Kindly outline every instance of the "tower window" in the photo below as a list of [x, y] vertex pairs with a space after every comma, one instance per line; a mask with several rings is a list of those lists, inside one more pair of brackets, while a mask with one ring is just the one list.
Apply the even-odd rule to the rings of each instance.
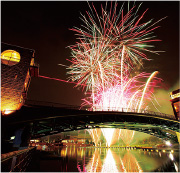
[[19, 53], [17, 51], [11, 50], [6, 50], [2, 52], [1, 55], [1, 63], [7, 65], [11, 66], [15, 65], [20, 62], [20, 58], [21, 58]]

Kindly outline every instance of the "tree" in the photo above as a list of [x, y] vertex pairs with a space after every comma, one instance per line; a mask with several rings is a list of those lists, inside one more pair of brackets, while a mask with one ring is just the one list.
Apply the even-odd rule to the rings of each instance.
[[86, 138], [85, 144], [89, 144], [89, 140], [87, 139]]

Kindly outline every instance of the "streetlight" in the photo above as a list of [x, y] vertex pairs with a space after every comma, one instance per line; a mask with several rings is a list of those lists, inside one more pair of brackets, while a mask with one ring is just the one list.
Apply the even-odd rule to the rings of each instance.
[[171, 145], [170, 141], [166, 141], [166, 143], [165, 141], [166, 145], [170, 146]]

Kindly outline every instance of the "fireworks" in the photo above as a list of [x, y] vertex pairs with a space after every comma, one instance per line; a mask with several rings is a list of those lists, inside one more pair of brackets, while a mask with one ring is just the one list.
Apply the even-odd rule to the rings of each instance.
[[[154, 103], [153, 91], [160, 79], [155, 77], [158, 72], [156, 71], [151, 74], [143, 72], [139, 73], [139, 68], [142, 67], [143, 60], [149, 60], [144, 52], [149, 52], [158, 54], [158, 52], [151, 49], [153, 46], [149, 43], [156, 41], [160, 41], [153, 36], [153, 31], [157, 28], [156, 24], [163, 19], [153, 23], [152, 20], [143, 23], [142, 20], [147, 11], [147, 9], [142, 15], [138, 16], [138, 11], [141, 4], [137, 8], [133, 5], [126, 14], [123, 5], [119, 11], [117, 7], [117, 2], [114, 2], [114, 7], [112, 1], [108, 11], [107, 2], [105, 7], [101, 6], [101, 15], [98, 14], [94, 5], [90, 6], [90, 12], [86, 11], [86, 15], [81, 15], [81, 19], [83, 23], [82, 28], [75, 27], [71, 30], [75, 31], [78, 38], [77, 44], [69, 46], [72, 54], [72, 59], [68, 61], [72, 63], [68, 68], [69, 80], [77, 83], [76, 86], [82, 86], [86, 94], [89, 94], [89, 97], [83, 98], [84, 102], [82, 106], [88, 105], [92, 106], [90, 110], [97, 111], [124, 111], [129, 112], [134, 111], [139, 112], [143, 109], [148, 109], [148, 101]], [[108, 148], [112, 143], [112, 137], [114, 133], [114, 129], [101, 129], [106, 140]], [[96, 146], [99, 139], [94, 130], [89, 131]], [[126, 145], [129, 145], [133, 138], [134, 132], [128, 140], [125, 137], [121, 136]], [[120, 135], [123, 135], [123, 129], [121, 133]]]
[[[69, 80], [77, 82], [77, 86], [81, 86], [86, 89], [84, 93], [89, 93], [90, 97], [85, 98], [83, 105], [90, 105], [93, 110], [114, 110], [119, 111], [126, 107], [127, 110], [134, 109], [147, 109], [147, 104], [146, 99], [152, 101], [152, 87], [156, 86], [156, 82], [154, 82], [153, 78], [157, 73], [156, 71], [151, 74], [144, 73], [136, 74], [144, 59], [149, 60], [144, 52], [146, 51], [158, 54], [158, 51], [154, 51], [149, 48], [154, 47], [149, 43], [155, 41], [160, 41], [153, 36], [153, 31], [157, 28], [156, 24], [162, 19], [156, 22], [152, 23], [152, 19], [146, 22], [140, 23], [147, 10], [142, 15], [138, 16], [137, 13], [139, 9], [134, 6], [125, 14], [123, 7], [123, 5], [119, 11], [117, 7], [117, 2], [114, 3], [114, 8], [112, 1], [110, 10], [107, 10], [107, 2], [105, 7], [101, 6], [101, 15], [98, 14], [93, 4], [90, 6], [90, 12], [86, 12], [86, 15], [81, 15], [81, 19], [83, 23], [82, 28], [74, 27], [72, 30], [76, 32], [78, 37], [78, 42], [74, 45], [69, 46], [72, 53], [72, 59], [69, 60], [72, 64], [67, 68], [70, 75]], [[144, 79], [148, 81], [146, 83], [142, 81]]]
[[[94, 106], [96, 110], [103, 111], [123, 111], [130, 112], [136, 109], [138, 113], [142, 107], [142, 105], [144, 109], [147, 109], [147, 101], [153, 101], [152, 92], [157, 83], [160, 79], [154, 77], [158, 72], [155, 72], [151, 74], [151, 75], [147, 73], [142, 73], [132, 78], [124, 78], [124, 86], [122, 90], [121, 88], [121, 84], [117, 81], [115, 81], [113, 85], [110, 85], [103, 90], [101, 89], [103, 88], [97, 88], [97, 90], [96, 94], [94, 98], [95, 102]], [[84, 99], [84, 104], [89, 104], [89, 100], [92, 98], [90, 96], [90, 98]], [[150, 82], [153, 77], [154, 78], [153, 82]], [[146, 102], [143, 102], [143, 98], [145, 98]], [[143, 80], [147, 80], [147, 82], [143, 82]], [[144, 92], [147, 91], [149, 92]]]
[[[81, 19], [83, 23], [81, 28], [74, 27], [72, 30], [76, 32], [78, 39], [77, 44], [69, 46], [72, 54], [72, 59], [68, 61], [72, 63], [67, 69], [70, 76], [68, 80], [70, 80], [77, 83], [76, 86], [82, 86], [86, 94], [90, 95], [84, 99], [82, 106], [88, 105], [92, 106], [90, 110], [97, 111], [124, 111], [129, 112], [134, 111], [139, 112], [143, 109], [148, 109], [148, 101], [154, 103], [153, 91], [157, 84], [161, 79], [155, 77], [158, 72], [156, 71], [152, 73], [139, 72], [140, 66], [141, 68], [144, 60], [149, 60], [144, 52], [149, 52], [158, 54], [158, 51], [152, 50], [153, 45], [149, 44], [152, 42], [161, 40], [155, 38], [153, 31], [159, 27], [155, 25], [163, 19], [161, 19], [154, 23], [150, 20], [146, 22], [142, 22], [142, 20], [147, 11], [147, 9], [142, 15], [138, 16], [138, 11], [141, 4], [138, 7], [134, 6], [126, 12], [122, 4], [120, 11], [117, 6], [117, 2], [111, 2], [109, 11], [107, 3], [106, 3], [105, 7], [101, 6], [101, 15], [98, 14], [94, 5], [90, 6], [90, 13], [88, 10], [85, 15], [81, 15]], [[112, 142], [112, 137], [114, 133], [114, 129], [102, 129], [102, 133], [106, 139], [107, 146], [111, 146]], [[129, 137], [130, 141], [127, 141], [126, 137], [121, 136], [126, 145], [129, 145], [133, 138], [134, 133]], [[98, 137], [94, 135], [94, 131], [89, 131], [97, 147]], [[118, 134], [123, 136], [123, 130]]]

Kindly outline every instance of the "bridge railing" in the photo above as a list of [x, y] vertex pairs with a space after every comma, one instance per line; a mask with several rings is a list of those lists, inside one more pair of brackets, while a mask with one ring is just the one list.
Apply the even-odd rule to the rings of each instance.
[[1, 171], [4, 172], [22, 172], [26, 171], [27, 168], [32, 158], [32, 156], [36, 150], [36, 147], [32, 147], [25, 149], [11, 152], [3, 154], [1, 154]]
[[138, 109], [125, 108], [119, 107], [109, 107], [104, 108], [100, 107], [99, 108], [97, 107], [93, 109], [92, 107], [88, 106], [83, 106], [70, 105], [57, 103], [51, 102], [37, 101], [31, 100], [27, 100], [25, 104], [26, 105], [35, 107], [34, 106], [40, 107], [38, 106], [44, 106], [60, 108], [67, 109], [79, 110], [92, 111], [107, 111], [122, 112], [133, 113], [137, 113], [141, 114], [142, 113], [147, 115], [160, 117], [164, 118], [171, 119], [175, 120], [176, 119], [174, 115], [164, 114], [166, 113], [157, 112], [141, 109], [140, 110]]
[[148, 110], [142, 109], [138, 110], [140, 109], [125, 108], [119, 107], [114, 107], [104, 108], [102, 109], [101, 107], [97, 108], [97, 107], [92, 111], [110, 111], [121, 112], [132, 113], [136, 113], [143, 114], [151, 116], [155, 116], [169, 119], [174, 119], [174, 120], [176, 119], [174, 115], [167, 114], [160, 112], [156, 112]]
[[36, 107], [42, 106], [43, 107], [52, 107], [66, 109], [77, 110], [94, 111], [105, 111], [118, 112], [135, 113], [144, 114], [146, 115], [160, 117], [169, 119], [176, 120], [175, 116], [173, 115], [167, 114], [160, 112], [156, 112], [148, 110], [142, 109], [138, 110], [140, 109], [125, 108], [119, 107], [105, 107], [107, 108], [97, 107], [93, 108], [89, 106], [83, 106], [70, 105], [57, 103], [51, 102], [37, 101], [31, 100], [27, 100], [29, 101], [26, 101], [25, 105]]

